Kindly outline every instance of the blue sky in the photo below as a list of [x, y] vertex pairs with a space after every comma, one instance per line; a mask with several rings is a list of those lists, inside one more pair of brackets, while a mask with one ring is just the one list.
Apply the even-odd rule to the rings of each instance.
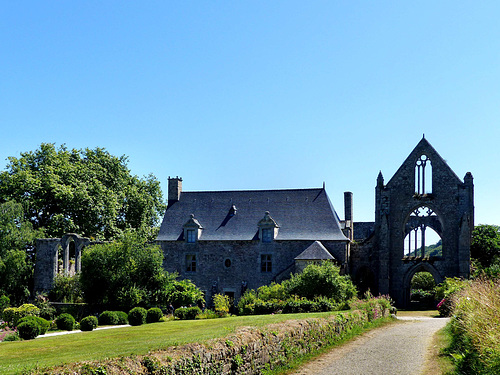
[[424, 134], [461, 179], [470, 170], [475, 178], [476, 223], [500, 224], [499, 214], [500, 66], [500, 1], [431, 2], [343, 1], [158, 1], [138, 2], [123, 1], [49, 2], [0, 0], [0, 168], [6, 167], [8, 157], [37, 148], [43, 141], [66, 145], [70, 148], [103, 147], [115, 155], [128, 155], [131, 172], [140, 176], [152, 173], [161, 180], [165, 192], [167, 176], [183, 176], [185, 190], [271, 189], [320, 187], [324, 181], [339, 215], [343, 216], [343, 191], [353, 191], [355, 220], [373, 221], [375, 182], [380, 169], [387, 182]]

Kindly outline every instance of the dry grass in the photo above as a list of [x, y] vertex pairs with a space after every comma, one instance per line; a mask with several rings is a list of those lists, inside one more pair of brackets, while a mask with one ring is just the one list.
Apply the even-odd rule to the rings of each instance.
[[409, 310], [398, 310], [397, 315], [397, 316], [408, 317], [439, 317], [439, 314], [437, 310], [415, 310], [417, 311]]

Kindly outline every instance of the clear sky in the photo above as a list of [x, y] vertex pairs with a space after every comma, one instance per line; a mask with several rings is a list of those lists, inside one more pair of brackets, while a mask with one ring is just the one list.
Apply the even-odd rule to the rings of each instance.
[[374, 220], [374, 189], [380, 169], [387, 182], [424, 134], [461, 179], [470, 170], [475, 178], [476, 223], [500, 224], [500, 143], [500, 1], [421, 1], [417, 2], [357, 1], [20, 1], [0, 0], [0, 168], [7, 166], [7, 157], [38, 148], [43, 141], [72, 148], [103, 147], [115, 155], [128, 155], [131, 173], [142, 176], [152, 173], [160, 179], [165, 193], [168, 176], [183, 176], [183, 188], [190, 191], [211, 190], [300, 188], [321, 187], [325, 181], [327, 191], [339, 214], [343, 218], [343, 191], [353, 191], [355, 221]]

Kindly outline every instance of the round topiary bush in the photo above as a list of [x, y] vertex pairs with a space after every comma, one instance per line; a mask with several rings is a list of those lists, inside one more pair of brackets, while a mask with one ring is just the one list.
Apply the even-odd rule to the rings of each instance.
[[117, 324], [118, 325], [124, 325], [128, 324], [128, 316], [126, 312], [120, 311], [115, 311], [115, 313], [118, 319]]
[[145, 309], [141, 307], [136, 307], [129, 311], [128, 318], [129, 324], [134, 326], [141, 325], [145, 323], [146, 323], [146, 319], [147, 313], [146, 309]]
[[40, 317], [31, 316], [27, 316], [19, 320], [19, 324], [24, 322], [27, 321], [35, 321], [38, 325], [40, 330], [39, 335], [42, 335], [46, 333], [50, 326], [50, 322]]
[[17, 327], [18, 333], [21, 338], [25, 340], [28, 340], [36, 338], [38, 336], [40, 332], [40, 327], [38, 323], [34, 320], [26, 320], [18, 325]]
[[114, 325], [118, 324], [118, 317], [115, 311], [103, 311], [99, 316], [99, 325]]
[[98, 326], [98, 321], [97, 317], [93, 316], [87, 316], [80, 321], [80, 329], [83, 331], [91, 331]]
[[73, 316], [67, 313], [63, 313], [56, 318], [56, 324], [58, 329], [72, 331], [74, 327], [75, 323], [75, 320]]
[[156, 307], [157, 308], [151, 308], [147, 311], [146, 322], [148, 323], [152, 323], [159, 322], [160, 320], [163, 316], [161, 309]]

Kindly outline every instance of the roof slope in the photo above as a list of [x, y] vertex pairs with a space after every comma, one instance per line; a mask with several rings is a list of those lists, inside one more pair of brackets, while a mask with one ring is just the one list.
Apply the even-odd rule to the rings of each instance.
[[[182, 239], [183, 226], [193, 214], [203, 228], [200, 240], [248, 240], [257, 239], [259, 221], [264, 217], [266, 210], [277, 223], [279, 228], [276, 240], [331, 240], [348, 241], [341, 231], [337, 215], [324, 189], [277, 190], [231, 191], [197, 192], [182, 192], [179, 201], [169, 206], [166, 210], [157, 240], [170, 241]], [[237, 209], [235, 214], [233, 206]]]
[[300, 254], [294, 260], [333, 260], [335, 259], [322, 244], [321, 242], [315, 241], [309, 246]]

